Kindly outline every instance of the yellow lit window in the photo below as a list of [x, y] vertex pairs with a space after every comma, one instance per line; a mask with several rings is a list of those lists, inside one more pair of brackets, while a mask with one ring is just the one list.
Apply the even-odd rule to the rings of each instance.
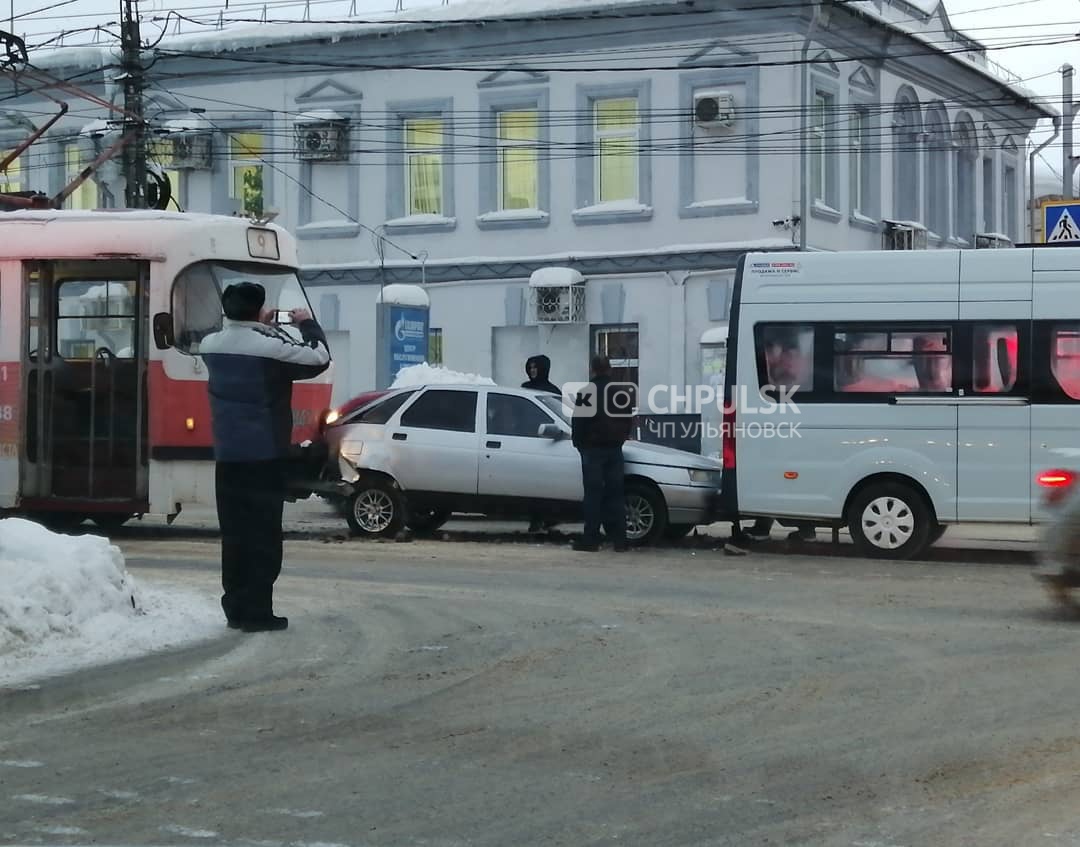
[[409, 119], [405, 121], [406, 203], [406, 215], [442, 214], [442, 156], [443, 131], [442, 120], [438, 118]]
[[261, 215], [264, 207], [264, 173], [262, 161], [264, 146], [262, 134], [255, 132], [240, 132], [229, 135], [230, 164], [232, 177], [231, 182], [231, 198], [241, 201], [241, 209], [246, 215]]
[[[0, 170], [0, 192], [17, 192], [22, 190], [21, 173], [21, 166], [19, 158], [15, 158], [2, 170]], [[8, 150], [0, 150], [0, 162], [4, 161], [12, 151]]]
[[501, 210], [534, 209], [539, 208], [538, 189], [538, 112], [534, 110], [501, 111], [497, 117], [497, 130], [499, 194]]
[[[67, 199], [68, 209], [89, 210], [97, 208], [99, 204], [98, 195], [98, 188], [92, 174]], [[65, 185], [72, 183], [92, 160], [86, 158], [78, 143], [66, 145], [65, 152]]]
[[638, 186], [638, 157], [639, 139], [638, 106], [636, 98], [613, 98], [594, 101], [594, 124], [597, 170], [597, 203], [636, 199]]

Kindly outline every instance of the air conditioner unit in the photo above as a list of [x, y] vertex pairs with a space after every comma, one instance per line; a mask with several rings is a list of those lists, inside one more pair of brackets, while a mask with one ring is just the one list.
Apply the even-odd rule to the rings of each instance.
[[730, 91], [712, 90], [696, 92], [694, 96], [694, 120], [697, 127], [704, 129], [727, 129], [733, 127], [735, 122], [735, 101], [734, 96]]
[[172, 158], [171, 167], [178, 169], [197, 169], [206, 170], [212, 167], [212, 137], [209, 133], [179, 134], [172, 138]]
[[296, 152], [299, 159], [306, 161], [346, 161], [349, 155], [348, 144], [348, 124], [344, 121], [333, 121], [322, 123], [298, 123], [295, 127], [295, 136]]
[[1010, 248], [1014, 246], [1012, 241], [1007, 237], [1001, 234], [995, 233], [975, 233], [975, 249], [997, 249]]
[[884, 221], [885, 227], [883, 235], [883, 250], [925, 250], [927, 245], [926, 229], [920, 225], [915, 223], [888, 221]]

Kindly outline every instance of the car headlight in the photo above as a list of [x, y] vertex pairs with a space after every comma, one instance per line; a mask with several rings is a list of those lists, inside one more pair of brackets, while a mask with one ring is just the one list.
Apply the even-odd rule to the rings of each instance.
[[709, 485], [720, 488], [722, 479], [722, 472], [716, 471], [696, 469], [689, 469], [689, 474], [691, 483], [705, 485]]
[[323, 419], [324, 426], [328, 426], [334, 424], [339, 420], [341, 416], [339, 411], [335, 409], [326, 412]]

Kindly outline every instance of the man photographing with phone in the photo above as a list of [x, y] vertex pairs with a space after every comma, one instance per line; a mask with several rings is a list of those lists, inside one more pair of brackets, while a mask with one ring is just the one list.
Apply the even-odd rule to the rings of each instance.
[[208, 370], [216, 469], [216, 502], [222, 541], [222, 605], [229, 626], [248, 632], [284, 630], [289, 620], [273, 613], [273, 586], [281, 571], [283, 552], [282, 523], [285, 494], [285, 471], [293, 427], [292, 382], [312, 378], [326, 370], [331, 360], [324, 332], [306, 309], [291, 309], [284, 315], [299, 329], [302, 341], [269, 324], [280, 323], [281, 310], [264, 310], [265, 289], [258, 283], [244, 282], [228, 286], [222, 295], [223, 328], [201, 340], [200, 351]]

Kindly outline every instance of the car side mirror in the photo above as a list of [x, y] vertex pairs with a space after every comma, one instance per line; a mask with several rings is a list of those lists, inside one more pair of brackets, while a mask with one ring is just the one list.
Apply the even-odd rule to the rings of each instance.
[[158, 349], [164, 350], [174, 346], [175, 342], [172, 317], [168, 312], [162, 312], [156, 314], [153, 319], [153, 332], [155, 343]]
[[555, 440], [561, 440], [564, 436], [564, 432], [555, 424], [550, 423], [540, 425], [538, 432], [538, 436], [542, 438], [547, 438]]

